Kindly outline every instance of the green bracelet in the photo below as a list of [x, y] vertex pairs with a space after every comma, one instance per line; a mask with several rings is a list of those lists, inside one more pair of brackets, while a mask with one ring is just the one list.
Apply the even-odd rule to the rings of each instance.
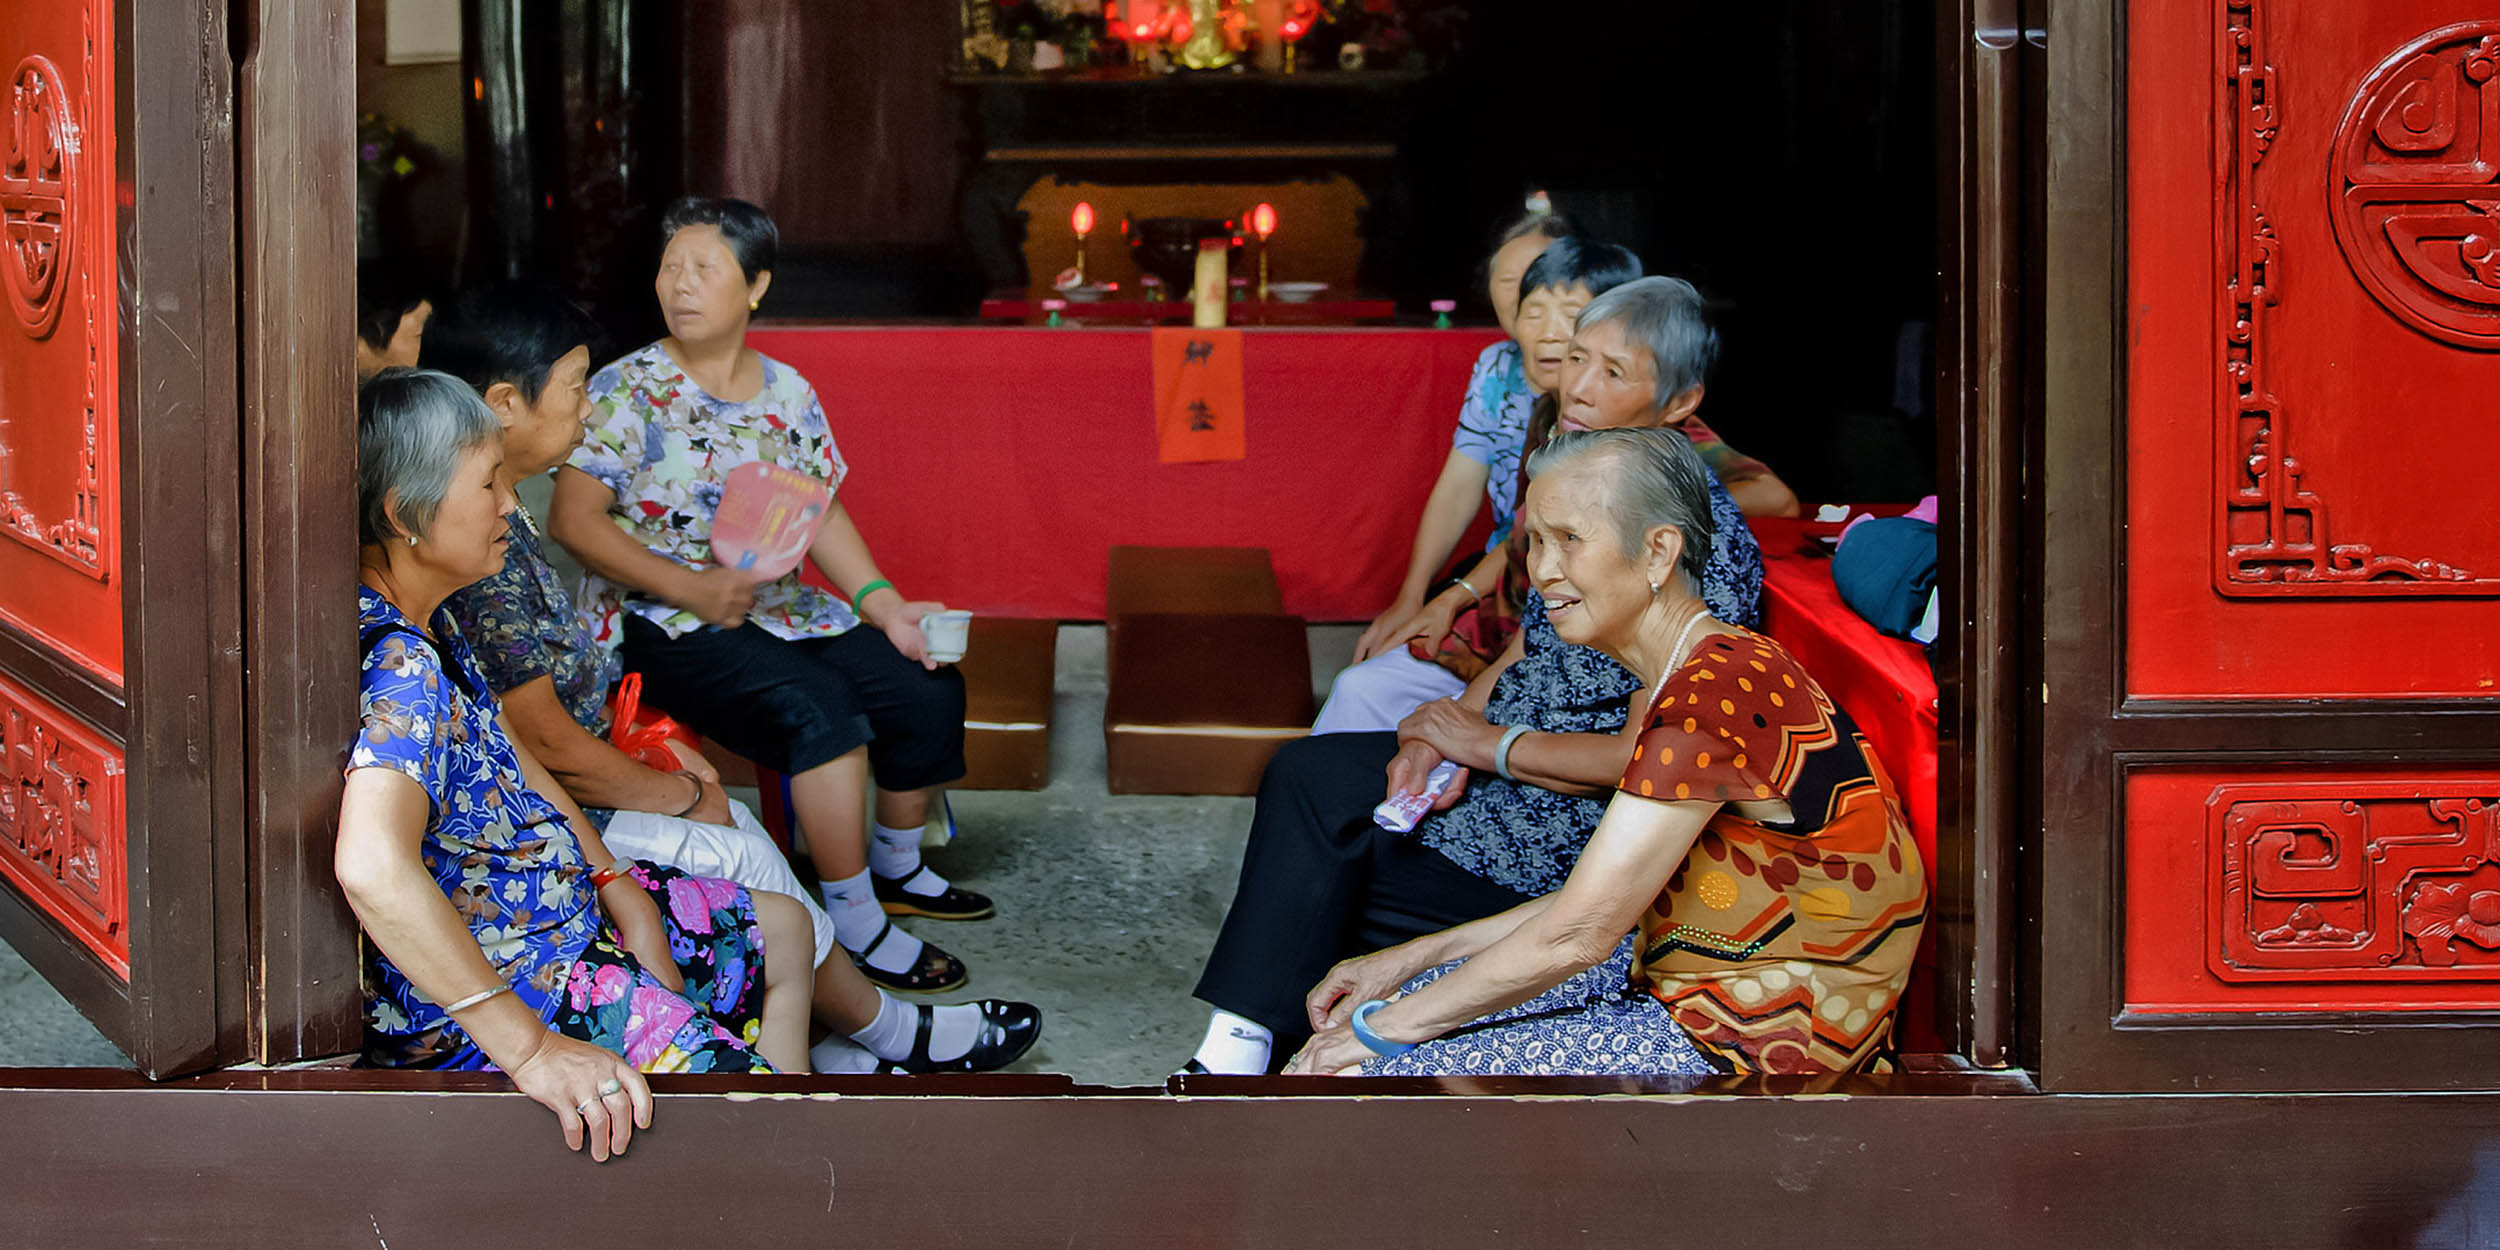
[[895, 590], [894, 585], [886, 579], [880, 578], [867, 583], [852, 595], [852, 602], [855, 612], [864, 613], [864, 600], [871, 594], [880, 589]]

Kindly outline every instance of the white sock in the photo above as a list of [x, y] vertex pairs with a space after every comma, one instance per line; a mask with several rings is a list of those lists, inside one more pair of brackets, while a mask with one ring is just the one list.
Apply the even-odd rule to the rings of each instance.
[[882, 1064], [881, 1059], [872, 1052], [839, 1033], [832, 1033], [809, 1050], [813, 1072], [821, 1074], [861, 1074], [876, 1071]]
[[1267, 1071], [1275, 1039], [1271, 1030], [1233, 1013], [1218, 1010], [1212, 1013], [1206, 1036], [1194, 1058], [1211, 1073], [1221, 1075], [1264, 1075]]
[[[837, 939], [845, 949], [857, 954], [873, 942], [889, 920], [873, 891], [869, 870], [864, 869], [849, 879], [819, 882], [825, 909], [834, 922]], [[883, 972], [902, 973], [916, 966], [921, 957], [923, 941], [898, 928], [865, 959], [869, 965]]]
[[870, 867], [876, 875], [890, 881], [902, 880], [905, 892], [932, 898], [945, 892], [950, 882], [923, 864], [921, 848], [923, 828], [894, 829], [872, 821], [872, 834], [868, 850]]
[[[878, 1017], [851, 1038], [883, 1060], [896, 1061], [909, 1057], [917, 1033], [919, 1009], [880, 989], [881, 1006]], [[978, 1035], [981, 1021], [979, 1004], [961, 1004], [926, 1008], [933, 1013], [929, 1058], [939, 1062], [960, 1058], [968, 1052]]]

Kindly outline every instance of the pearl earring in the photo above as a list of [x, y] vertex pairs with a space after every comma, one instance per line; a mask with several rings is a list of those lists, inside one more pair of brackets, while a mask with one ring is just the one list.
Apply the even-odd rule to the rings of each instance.
[[416, 546], [419, 541], [418, 537], [410, 534], [407, 538], [407, 544], [412, 547]]
[[1662, 591], [1662, 583], [1658, 581], [1653, 580], [1649, 584], [1653, 597], [1659, 595]]

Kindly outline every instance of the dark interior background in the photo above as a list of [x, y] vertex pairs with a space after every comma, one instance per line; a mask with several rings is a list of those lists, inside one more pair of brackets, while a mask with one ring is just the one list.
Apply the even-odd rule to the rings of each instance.
[[[1463, 316], [1490, 319], [1475, 277], [1489, 236], [1536, 186], [1595, 233], [1635, 248], [1652, 271], [1689, 277], [1719, 301], [1727, 348], [1703, 414], [1738, 446], [1772, 463], [1806, 500], [1907, 500], [1932, 489], [1934, 454], [1928, 335], [1937, 296], [1934, 0], [1814, 0], [1761, 4], [1671, 0], [1470, 0], [1460, 45], [1432, 74], [1382, 78], [1382, 105], [1364, 114], [1398, 145], [1398, 159], [1374, 171], [1365, 282], [1420, 321], [1430, 299], [1460, 297]], [[850, 318], [969, 317], [998, 268], [979, 237], [1000, 196], [979, 155], [1001, 126], [996, 90], [949, 81], [957, 38], [954, 4], [886, 5], [873, 18], [818, 0], [464, 0], [464, 61], [459, 67], [384, 67], [374, 54], [383, 3], [360, 0], [363, 107], [410, 118], [424, 160], [384, 201], [384, 246], [447, 282], [526, 271], [566, 284], [627, 344], [656, 334], [647, 285], [658, 209], [682, 190], [731, 191], [766, 203], [785, 232], [772, 313]], [[1249, 93], [1229, 108], [1128, 107], [1094, 96], [1074, 106], [1097, 138], [1290, 141], [1311, 136], [1312, 118]], [[1249, 89], [1232, 79], [1208, 84], [1207, 101]]]

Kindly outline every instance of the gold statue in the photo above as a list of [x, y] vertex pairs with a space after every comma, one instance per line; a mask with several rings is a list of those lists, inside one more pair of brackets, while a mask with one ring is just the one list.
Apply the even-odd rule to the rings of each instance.
[[1234, 61], [1235, 55], [1227, 40], [1223, 0], [1187, 0], [1192, 30], [1180, 53], [1181, 63], [1188, 68], [1202, 70], [1223, 68]]
[[994, 10], [988, 0], [961, 0], [959, 7], [959, 22], [962, 33], [962, 56], [965, 69], [979, 71], [985, 63], [991, 71], [1004, 70], [1010, 58], [1009, 42], [996, 30]]

